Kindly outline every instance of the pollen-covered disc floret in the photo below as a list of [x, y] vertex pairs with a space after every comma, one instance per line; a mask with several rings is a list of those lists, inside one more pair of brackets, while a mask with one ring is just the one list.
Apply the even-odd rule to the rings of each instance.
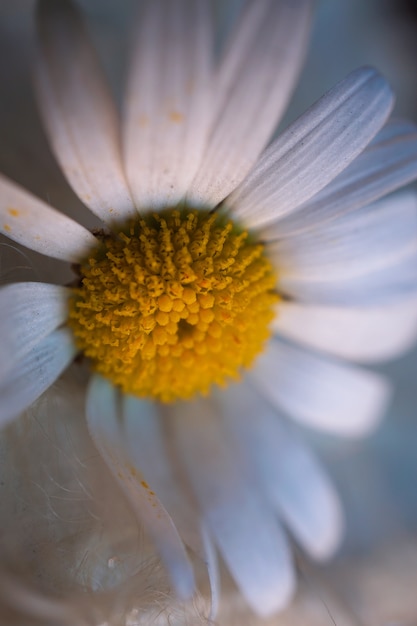
[[268, 325], [273, 316], [273, 304], [278, 300], [274, 288], [276, 278], [262, 244], [252, 241], [248, 233], [226, 219], [210, 212], [184, 209], [163, 211], [131, 222], [117, 234], [104, 236], [94, 253], [80, 266], [81, 286], [76, 288], [70, 305], [69, 322], [81, 351], [91, 360], [93, 368], [127, 393], [168, 402], [189, 398], [198, 393], [206, 394], [214, 382], [222, 386], [230, 379], [238, 379], [241, 368], [249, 367], [270, 335]]

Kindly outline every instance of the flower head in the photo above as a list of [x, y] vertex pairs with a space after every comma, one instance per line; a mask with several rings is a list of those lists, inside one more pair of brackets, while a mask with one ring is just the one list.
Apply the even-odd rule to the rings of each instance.
[[0, 181], [0, 230], [15, 241], [48, 256], [73, 263], [79, 279], [70, 287], [31, 282], [8, 285], [0, 290], [0, 334], [9, 358], [0, 364], [1, 419], [4, 424], [34, 402], [80, 353], [90, 366], [86, 406], [88, 428], [95, 445], [155, 543], [179, 596], [192, 595], [195, 580], [185, 545], [206, 563], [215, 609], [218, 581], [215, 543], [249, 604], [260, 614], [268, 614], [286, 604], [294, 586], [294, 570], [283, 522], [298, 542], [317, 560], [330, 556], [340, 543], [343, 524], [338, 496], [319, 464], [293, 433], [281, 412], [305, 423], [343, 434], [360, 434], [372, 428], [388, 398], [388, 383], [380, 376], [343, 360], [374, 361], [400, 353], [416, 335], [417, 311], [407, 298], [416, 292], [416, 200], [413, 194], [380, 199], [417, 177], [417, 131], [412, 124], [388, 120], [394, 102], [390, 88], [376, 70], [365, 68], [352, 72], [265, 148], [291, 94], [303, 58], [311, 9], [310, 0], [259, 0], [247, 3], [217, 64], [213, 59], [209, 0], [146, 0], [139, 20], [121, 124], [78, 13], [68, 0], [39, 1], [39, 49], [35, 77], [40, 108], [52, 148], [70, 184], [87, 207], [99, 218], [101, 229], [93, 233], [3, 177]]
[[91, 360], [93, 368], [125, 392], [166, 402], [191, 398], [198, 392], [208, 395], [213, 384], [225, 385], [228, 379], [236, 378], [240, 368], [250, 366], [270, 334], [268, 326], [273, 317], [273, 305], [279, 298], [274, 290], [276, 280], [271, 263], [264, 254], [264, 245], [250, 242], [248, 232], [238, 232], [234, 223], [220, 218], [215, 212], [185, 209], [161, 211], [130, 222], [115, 236], [107, 236], [81, 267], [81, 282], [70, 307], [69, 318], [79, 349]]

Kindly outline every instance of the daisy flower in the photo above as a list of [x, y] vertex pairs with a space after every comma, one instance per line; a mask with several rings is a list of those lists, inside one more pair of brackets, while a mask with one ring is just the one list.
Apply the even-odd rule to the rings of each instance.
[[214, 615], [219, 594], [218, 551], [253, 611], [265, 616], [287, 604], [294, 587], [294, 571], [287, 530], [312, 558], [322, 560], [333, 554], [341, 539], [343, 524], [340, 502], [329, 479], [282, 415], [342, 435], [362, 435], [377, 422], [390, 393], [382, 376], [345, 361], [377, 361], [402, 353], [416, 335], [417, 311], [411, 300], [417, 286], [417, 227], [415, 194], [407, 193], [394, 198], [383, 197], [417, 177], [417, 132], [412, 123], [388, 121], [394, 98], [385, 80], [371, 67], [352, 72], [266, 147], [287, 104], [302, 63], [311, 13], [310, 0], [260, 0], [248, 2], [230, 35], [219, 61], [213, 60], [210, 0], [144, 0], [134, 42], [121, 123], [76, 8], [67, 0], [43, 0], [38, 3], [39, 49], [34, 76], [40, 108], [50, 143], [65, 176], [84, 204], [99, 218], [101, 227], [93, 233], [4, 177], [0, 177], [0, 230], [13, 241], [50, 257], [73, 264], [77, 277], [71, 287], [31, 282], [6, 285], [0, 291], [0, 333], [5, 357], [0, 364], [1, 423], [9, 423], [47, 390], [76, 357], [89, 367], [85, 417], [93, 442], [155, 544], [179, 597], [191, 597], [195, 587], [188, 549], [205, 562], [210, 582]]

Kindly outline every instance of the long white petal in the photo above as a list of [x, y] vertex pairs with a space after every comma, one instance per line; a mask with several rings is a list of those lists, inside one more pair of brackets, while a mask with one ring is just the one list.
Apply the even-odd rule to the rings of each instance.
[[373, 429], [377, 422], [382, 417], [390, 396], [390, 389], [387, 381], [380, 375], [360, 368], [338, 362], [274, 339], [270, 343], [267, 349], [260, 357], [250, 375], [258, 387], [272, 403], [289, 414], [293, 418], [310, 426], [345, 436], [361, 436]]
[[71, 335], [67, 329], [60, 329], [52, 333], [31, 349], [19, 363], [0, 380], [0, 425], [3, 425], [20, 414], [24, 410], [30, 406], [40, 395], [50, 387], [66, 368], [74, 357], [76, 352], [75, 346]]
[[303, 277], [300, 272], [297, 276], [281, 276], [279, 282], [279, 289], [286, 299], [295, 300], [306, 303], [335, 306], [339, 305], [351, 307], [390, 305], [398, 302], [405, 298], [414, 297], [417, 293], [417, 250], [408, 250], [395, 261], [391, 258], [391, 264], [386, 267], [382, 267], [353, 276], [335, 276], [326, 277], [325, 273], [321, 278]]
[[248, 460], [242, 456], [240, 448], [228, 436], [217, 407], [202, 401], [198, 403], [178, 403], [173, 412], [173, 437], [178, 449], [178, 456], [188, 474], [189, 480], [203, 516], [221, 551], [234, 579], [254, 611], [264, 616], [278, 610], [288, 603], [294, 587], [294, 574], [286, 538], [272, 512], [256, 488], [252, 468], [247, 466]]
[[393, 106], [393, 95], [386, 81], [372, 68], [362, 68], [352, 73], [324, 96], [286, 130], [264, 153], [248, 176], [227, 201], [227, 206], [231, 208], [237, 217], [245, 220], [249, 227], [259, 227], [274, 221], [296, 209], [327, 185], [361, 153], [384, 124]]
[[234, 436], [242, 442], [247, 457], [252, 459], [257, 469], [262, 489], [278, 513], [298, 540], [314, 559], [325, 559], [332, 555], [339, 546], [343, 532], [343, 516], [338, 496], [333, 486], [312, 454], [291, 432], [288, 426], [259, 395], [247, 385], [241, 385], [236, 393], [232, 388], [222, 394], [221, 400], [225, 408], [225, 414]]
[[202, 0], [146, 0], [139, 23], [131, 65], [126, 102], [126, 119], [124, 129], [124, 144], [126, 168], [130, 186], [137, 205], [143, 210], [174, 205], [183, 198], [201, 160], [209, 128], [211, 87], [211, 33], [210, 4]]
[[194, 578], [191, 565], [182, 542], [171, 518], [155, 494], [150, 488], [140, 470], [130, 456], [123, 429], [118, 420], [116, 389], [100, 376], [94, 375], [90, 383], [87, 398], [87, 421], [90, 434], [99, 452], [127, 497], [134, 512], [144, 525], [152, 538], [163, 562], [166, 566], [177, 594], [182, 598], [189, 598], [194, 590]]
[[213, 543], [211, 535], [203, 521], [202, 523], [201, 530], [203, 541], [203, 552], [207, 569], [210, 588], [210, 606], [208, 616], [208, 620], [214, 620], [219, 610], [221, 585], [220, 574], [220, 570], [216, 548]]
[[119, 131], [116, 110], [95, 55], [77, 11], [70, 0], [41, 0], [38, 4], [39, 48], [35, 72], [35, 78], [39, 103], [44, 123], [51, 145], [67, 179], [81, 200], [106, 223], [122, 221], [137, 214], [126, 184], [122, 167]]
[[48, 256], [69, 262], [75, 263], [80, 262], [90, 249], [98, 244], [96, 238], [86, 229], [68, 217], [58, 212], [5, 177], [0, 174], [0, 232], [17, 242], [35, 251]]
[[248, 3], [246, 9], [236, 27], [220, 65], [215, 86], [216, 96], [212, 132], [203, 161], [190, 189], [189, 196], [190, 202], [213, 206], [225, 198], [243, 179], [253, 165], [270, 138], [287, 105], [298, 77], [305, 52], [308, 35], [312, 4], [310, 0], [257, 0]]
[[157, 495], [172, 518], [183, 540], [194, 550], [198, 551], [199, 537], [199, 517], [183, 490], [180, 479], [176, 474], [176, 468], [172, 464], [161, 418], [159, 407], [153, 402], [126, 395], [122, 398], [123, 406], [123, 431], [125, 439], [126, 452], [143, 474], [146, 481]]
[[260, 231], [260, 237], [267, 241], [306, 232], [312, 228], [332, 220], [346, 212], [356, 210], [405, 185], [417, 177], [417, 127], [409, 123], [392, 121], [377, 136], [375, 140], [340, 174], [328, 185], [295, 212]]
[[70, 290], [60, 286], [42, 283], [33, 283], [27, 282], [7, 285], [0, 288], [0, 331], [2, 350], [2, 357], [0, 361], [0, 379], [5, 376], [6, 372], [14, 368], [21, 359], [37, 344], [64, 322], [67, 316], [67, 303]]
[[340, 357], [365, 362], [386, 360], [398, 356], [413, 345], [417, 339], [417, 298], [413, 297], [390, 305], [364, 308], [333, 307], [282, 301], [277, 307], [277, 314], [272, 326], [274, 331], [312, 348], [330, 353]]
[[298, 277], [304, 280], [340, 280], [374, 272], [394, 265], [417, 249], [417, 195], [413, 192], [405, 192], [396, 196], [386, 198], [365, 208], [343, 215], [322, 225], [320, 224], [302, 234], [269, 243], [268, 251], [278, 270], [279, 276], [284, 280]]
[[181, 477], [171, 461], [167, 434], [164, 430], [156, 403], [129, 396], [123, 396], [123, 428], [126, 450], [135, 465], [143, 474], [144, 478], [161, 502], [171, 517], [182, 539], [206, 564], [211, 588], [212, 601], [211, 618], [215, 616], [217, 608], [219, 589], [216, 555], [207, 532], [200, 520], [200, 516], [184, 490]]

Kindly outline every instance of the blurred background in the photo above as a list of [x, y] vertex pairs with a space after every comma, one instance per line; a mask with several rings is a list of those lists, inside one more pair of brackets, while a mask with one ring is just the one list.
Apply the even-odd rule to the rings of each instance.
[[[394, 381], [395, 391], [393, 402], [382, 424], [375, 433], [364, 441], [346, 441], [302, 431], [302, 436], [310, 439], [340, 488], [347, 516], [347, 536], [336, 562], [319, 570], [299, 558], [302, 592], [293, 608], [270, 624], [312, 624], [413, 626], [417, 624], [417, 511], [417, 348], [402, 358], [381, 368]], [[302, 75], [289, 110], [281, 125], [285, 126], [351, 70], [365, 64], [376, 66], [387, 78], [398, 96], [394, 116], [411, 118], [417, 123], [417, 2], [413, 0], [318, 0], [310, 47]], [[62, 176], [50, 153], [35, 107], [30, 74], [33, 45], [33, 2], [29, 0], [0, 0], [0, 170], [33, 192], [88, 226], [94, 225]], [[136, 0], [77, 0], [87, 18], [89, 27], [102, 57], [115, 94], [120, 96], [128, 44], [128, 25], [137, 4]], [[67, 270], [56, 261], [47, 263], [41, 256], [27, 253], [3, 240], [0, 244], [0, 282], [25, 279], [66, 280]], [[242, 0], [216, 0], [217, 15], [221, 25], [219, 44]], [[243, 614], [227, 617], [227, 623], [241, 623]]]

